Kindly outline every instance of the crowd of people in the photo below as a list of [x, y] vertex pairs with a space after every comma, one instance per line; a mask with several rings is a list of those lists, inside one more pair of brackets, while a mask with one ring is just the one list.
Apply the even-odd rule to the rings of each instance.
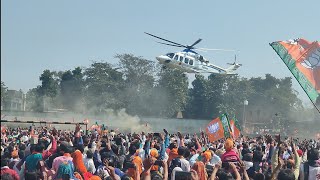
[[149, 133], [142, 132], [132, 133], [123, 133], [109, 129], [98, 130], [94, 129], [87, 131], [77, 125], [73, 131], [58, 130], [53, 127], [35, 127], [23, 128], [19, 127], [11, 128], [2, 128], [1, 137], [1, 180], [15, 180], [24, 179], [29, 180], [46, 179], [105, 180], [190, 180], [224, 180], [241, 179], [268, 180], [272, 179], [285, 180], [320, 180], [320, 164], [319, 153], [320, 143], [319, 139], [310, 139], [312, 140], [284, 137], [277, 135], [261, 135], [257, 137], [242, 136], [235, 138], [227, 138], [209, 143], [207, 135], [203, 132], [191, 134], [183, 134], [179, 132], [169, 132], [164, 128], [163, 132]]

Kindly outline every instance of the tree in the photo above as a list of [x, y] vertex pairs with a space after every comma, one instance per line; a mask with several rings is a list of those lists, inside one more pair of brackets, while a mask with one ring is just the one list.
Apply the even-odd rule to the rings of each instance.
[[266, 74], [265, 79], [259, 78], [252, 78], [249, 80], [255, 92], [248, 98], [249, 104], [248, 108], [250, 121], [257, 122], [263, 122], [271, 126], [275, 125], [287, 128], [290, 123], [290, 119], [296, 119], [292, 116], [295, 111], [300, 111], [302, 106], [301, 100], [298, 99], [297, 94], [292, 87], [292, 80], [288, 77], [281, 79], [276, 78], [269, 74]]
[[208, 76], [208, 80], [207, 89], [208, 87], [207, 94], [206, 111], [205, 113], [206, 117], [211, 119], [219, 116], [220, 114], [225, 113], [219, 108], [224, 102], [223, 96], [224, 90], [225, 76], [217, 74], [212, 74]]
[[159, 115], [163, 117], [170, 117], [174, 116], [176, 112], [184, 111], [185, 108], [187, 103], [188, 97], [188, 78], [181, 71], [174, 69], [162, 69], [159, 74], [159, 78], [158, 83], [156, 87], [156, 92], [163, 92], [160, 94], [155, 94], [155, 98], [160, 98], [162, 99], [162, 103], [159, 110]]
[[[56, 97], [59, 92], [58, 90], [59, 77], [58, 77], [56, 72], [48, 70], [44, 70], [42, 74], [40, 76], [41, 85], [38, 89], [37, 87], [37, 91], [42, 100], [43, 104], [43, 109], [42, 111], [48, 110], [50, 105], [50, 103], [52, 103], [54, 98]], [[50, 98], [47, 102], [47, 98], [45, 97], [49, 97]]]
[[102, 112], [108, 108], [117, 110], [124, 107], [124, 104], [119, 100], [123, 92], [124, 81], [123, 78], [123, 74], [112, 67], [112, 65], [106, 62], [93, 62], [89, 68], [85, 69], [84, 75], [85, 75], [86, 92], [85, 96], [86, 102], [88, 109], [97, 112]]
[[7, 89], [7, 88], [4, 82], [2, 80], [1, 83], [1, 103], [2, 105], [6, 97]]
[[28, 111], [32, 111], [39, 112], [43, 111], [43, 100], [39, 92], [40, 86], [37, 87], [32, 89], [29, 89], [27, 93], [26, 94], [26, 110]]
[[41, 85], [39, 89], [41, 95], [50, 97], [52, 98], [56, 96], [58, 92], [58, 82], [55, 76], [54, 77], [55, 73], [50, 71], [51, 70], [44, 70], [40, 77]]
[[233, 76], [227, 76], [223, 79], [225, 80], [223, 88], [223, 103], [219, 106], [219, 110], [222, 112], [226, 112], [231, 116], [235, 115], [239, 116], [239, 114], [243, 114], [239, 110], [243, 108], [243, 104], [245, 100], [247, 100], [254, 92], [254, 91], [249, 81], [245, 78], [240, 78], [239, 76], [235, 75]]
[[119, 60], [119, 65], [120, 69], [124, 76], [125, 81], [123, 101], [125, 103], [127, 112], [134, 115], [151, 115], [150, 107], [152, 102], [150, 101], [153, 95], [152, 92], [155, 81], [154, 74], [155, 76], [155, 69], [154, 62], [145, 59], [141, 57], [137, 57], [131, 54], [121, 54], [123, 55], [118, 55], [114, 56]]
[[76, 67], [72, 72], [69, 70], [62, 73], [61, 77], [60, 86], [62, 101], [64, 108], [66, 108], [73, 111], [78, 111], [80, 110], [83, 103], [84, 80], [84, 76], [80, 67]]
[[192, 83], [193, 89], [192, 87], [189, 91], [188, 97], [189, 95], [189, 100], [187, 105], [186, 112], [187, 117], [197, 119], [195, 118], [203, 119], [207, 118], [207, 107], [206, 109], [207, 101], [207, 89], [208, 91], [207, 85], [207, 81], [203, 75], [196, 74], [195, 77], [195, 79]]

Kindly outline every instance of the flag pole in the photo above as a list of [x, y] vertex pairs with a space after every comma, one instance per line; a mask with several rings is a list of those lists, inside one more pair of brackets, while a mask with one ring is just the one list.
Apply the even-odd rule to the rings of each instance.
[[[310, 101], [311, 101], [315, 108], [318, 112], [320, 115], [320, 110], [316, 105], [311, 99], [308, 95], [307, 93], [298, 80], [297, 80], [299, 84], [304, 91], [307, 95]], [[320, 98], [319, 95], [318, 98]]]

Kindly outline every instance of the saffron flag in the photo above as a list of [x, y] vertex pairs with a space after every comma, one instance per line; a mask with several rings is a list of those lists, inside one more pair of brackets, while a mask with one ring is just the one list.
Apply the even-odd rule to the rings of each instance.
[[206, 127], [206, 133], [208, 136], [210, 142], [214, 142], [215, 141], [226, 137], [230, 137], [230, 126], [228, 118], [229, 117], [225, 114], [223, 114], [219, 117], [218, 117], [210, 122]]
[[320, 44], [318, 41], [310, 42], [304, 39], [295, 39], [297, 40], [281, 41], [270, 43], [270, 45], [276, 52], [280, 57], [297, 80], [306, 93], [310, 99], [314, 104], [319, 104], [320, 98], [320, 54]]
[[234, 117], [234, 118], [230, 120], [230, 125], [231, 131], [233, 138], [238, 138], [240, 136], [241, 132], [241, 128], [239, 123], [237, 119]]
[[101, 130], [101, 126], [99, 126], [97, 122], [95, 124], [90, 127], [91, 132], [92, 131], [96, 131], [95, 130], [100, 134]]

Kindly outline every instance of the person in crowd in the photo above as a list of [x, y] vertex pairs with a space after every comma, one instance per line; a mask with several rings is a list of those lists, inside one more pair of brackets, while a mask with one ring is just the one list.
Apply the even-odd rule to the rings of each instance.
[[7, 179], [11, 178], [13, 180], [20, 180], [20, 178], [17, 172], [12, 169], [11, 170], [8, 166], [8, 161], [10, 160], [2, 156], [1, 159], [1, 179], [4, 180], [2, 179]]
[[95, 174], [96, 170], [93, 160], [93, 153], [91, 151], [87, 151], [86, 154], [86, 155], [83, 160], [84, 162], [84, 164], [87, 170], [93, 174]]
[[307, 162], [301, 164], [299, 173], [300, 175], [300, 180], [305, 180], [320, 179], [320, 154], [319, 149], [314, 148], [310, 148], [308, 151], [307, 156]]
[[294, 140], [290, 138], [280, 141], [280, 136], [271, 137], [271, 135], [251, 137], [228, 138], [210, 142], [205, 133], [201, 132], [199, 137], [194, 133], [193, 138], [190, 133], [184, 135], [179, 132], [168, 133], [166, 129], [161, 133], [151, 133], [145, 132], [127, 133], [111, 130], [100, 131], [96, 129], [85, 135], [78, 124], [74, 130], [64, 130], [44, 127], [20, 128], [7, 128], [1, 135], [1, 179], [65, 179], [88, 180], [100, 179], [117, 180], [123, 179], [146, 180], [162, 179], [167, 180], [190, 179], [194, 180], [223, 179], [267, 180], [271, 179], [286, 180], [296, 179], [303, 180], [314, 180], [320, 177], [319, 140]]

